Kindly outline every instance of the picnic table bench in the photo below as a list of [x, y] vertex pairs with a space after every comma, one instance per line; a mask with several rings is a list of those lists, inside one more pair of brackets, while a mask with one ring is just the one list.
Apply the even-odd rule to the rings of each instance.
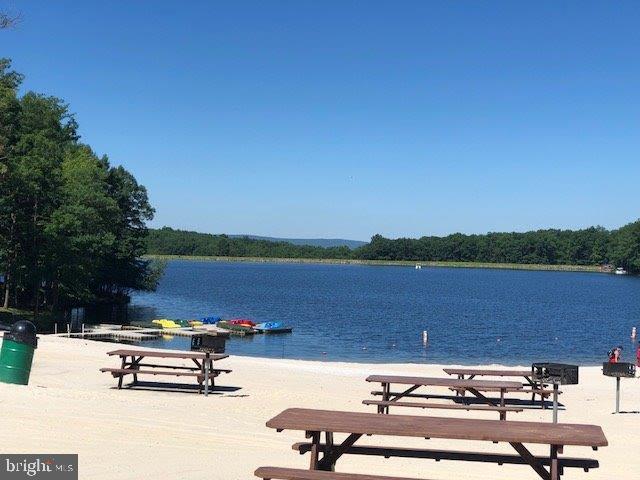
[[523, 385], [532, 387], [529, 393], [532, 393], [532, 402], [535, 402], [535, 396], [539, 394], [544, 407], [544, 399], [550, 396], [554, 392], [551, 390], [545, 390], [546, 384], [538, 380], [534, 379], [531, 370], [499, 369], [444, 368], [443, 371], [449, 375], [456, 375], [458, 379], [472, 379], [477, 376], [486, 377], [513, 377], [517, 378], [522, 377], [527, 382]]
[[265, 480], [356, 480], [421, 480], [419, 479], [404, 478], [374, 475], [348, 474], [314, 470], [306, 470], [289, 468], [271, 467], [260, 467], [255, 472], [256, 476]]
[[[284, 430], [297, 430], [305, 432], [310, 441], [294, 444], [293, 448], [301, 453], [310, 453], [310, 470], [288, 469], [273, 467], [260, 467], [255, 473], [258, 477], [266, 479], [305, 480], [399, 480], [395, 477], [382, 477], [369, 475], [328, 473], [316, 475], [319, 471], [334, 472], [337, 461], [345, 454], [366, 455], [389, 457], [417, 458], [529, 465], [543, 480], [558, 480], [566, 468], [581, 468], [588, 470], [599, 466], [597, 459], [567, 458], [562, 456], [565, 446], [601, 447], [609, 445], [600, 426], [588, 425], [452, 418], [381, 414], [292, 408], [284, 411], [267, 422], [267, 426], [280, 432]], [[377, 435], [434, 439], [499, 442], [510, 443], [517, 455], [377, 446], [355, 446], [363, 435], [372, 436]], [[549, 456], [534, 456], [524, 444], [549, 445]], [[347, 434], [342, 442], [335, 442], [334, 434]], [[325, 441], [321, 441], [324, 433]]]
[[[176, 351], [161, 351], [126, 349], [120, 349], [106, 353], [110, 356], [120, 356], [122, 365], [118, 368], [100, 368], [101, 372], [111, 373], [114, 378], [118, 378], [118, 389], [122, 388], [123, 380], [126, 375], [133, 375], [132, 386], [138, 383], [138, 375], [188, 376], [196, 378], [199, 386], [199, 394], [204, 390], [205, 395], [209, 394], [209, 389], [215, 386], [215, 378], [223, 373], [230, 373], [232, 370], [213, 368], [213, 362], [227, 358], [227, 354], [212, 354], [204, 352]], [[171, 365], [161, 365], [154, 363], [142, 363], [145, 358], [192, 360], [195, 366]]]
[[[366, 382], [381, 383], [383, 392], [371, 392], [375, 395], [382, 394], [382, 400], [364, 400], [363, 403], [367, 405], [376, 405], [379, 413], [388, 413], [391, 406], [424, 408], [455, 409], [486, 411], [493, 411], [498, 412], [501, 420], [505, 420], [507, 412], [521, 412], [522, 408], [508, 407], [505, 403], [505, 394], [509, 391], [523, 390], [523, 386], [520, 382], [504, 381], [476, 380], [445, 378], [421, 377], [386, 375], [372, 375], [366, 378]], [[448, 405], [440, 403], [424, 402], [398, 402], [402, 398], [411, 396], [419, 387], [444, 387], [469, 392], [487, 405], [482, 406], [468, 405]], [[494, 389], [500, 392], [500, 398], [496, 400], [486, 397], [481, 391], [488, 389]], [[391, 384], [410, 385], [403, 392], [391, 392]]]

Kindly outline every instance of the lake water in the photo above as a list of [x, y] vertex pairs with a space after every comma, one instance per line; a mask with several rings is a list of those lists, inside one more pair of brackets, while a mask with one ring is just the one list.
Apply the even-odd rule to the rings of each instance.
[[[197, 318], [213, 315], [250, 318], [256, 321], [282, 321], [294, 328], [293, 334], [235, 337], [226, 343], [230, 354], [333, 361], [384, 362], [420, 362], [528, 364], [534, 361], [562, 361], [593, 364], [606, 360], [608, 348], [619, 344], [624, 346], [623, 357], [632, 361], [635, 357], [630, 336], [632, 326], [640, 325], [640, 278], [605, 274], [481, 269], [388, 267], [377, 266], [171, 261], [156, 293], [135, 293], [130, 310], [130, 320], [147, 321], [156, 318]], [[145, 341], [144, 346], [189, 349], [189, 338], [174, 337], [170, 340]], [[428, 332], [428, 345], [421, 342], [424, 329]]]

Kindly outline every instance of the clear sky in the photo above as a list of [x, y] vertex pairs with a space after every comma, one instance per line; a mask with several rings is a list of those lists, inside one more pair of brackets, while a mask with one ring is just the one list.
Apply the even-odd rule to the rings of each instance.
[[591, 226], [616, 227], [640, 217], [640, 1], [609, 2], [345, 1], [44, 1], [0, 0], [0, 6], [22, 11], [22, 23], [13, 30], [0, 32], [0, 56], [12, 57], [15, 68], [26, 75], [25, 88], [65, 98], [77, 116], [84, 141], [134, 173], [148, 189], [157, 213], [153, 225], [204, 231], [282, 236], [368, 239], [374, 232], [393, 237]]

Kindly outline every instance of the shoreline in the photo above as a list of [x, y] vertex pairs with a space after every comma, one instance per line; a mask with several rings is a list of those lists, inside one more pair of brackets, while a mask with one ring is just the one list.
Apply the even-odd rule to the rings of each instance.
[[[493, 359], [474, 359], [465, 361], [455, 357], [446, 363], [444, 359], [434, 359], [430, 361], [412, 361], [404, 359], [400, 361], [395, 361], [388, 358], [382, 358], [378, 360], [370, 358], [360, 360], [345, 358], [306, 358], [283, 356], [278, 356], [252, 355], [244, 353], [235, 353], [229, 347], [234, 338], [227, 340], [226, 353], [236, 358], [259, 361], [294, 362], [303, 362], [315, 365], [342, 365], [363, 366], [378, 365], [382, 366], [431, 367], [445, 366], [451, 364], [461, 367], [470, 368], [486, 365], [507, 368], [529, 369], [532, 365], [520, 361], [506, 362]], [[60, 334], [42, 334], [38, 336], [69, 340], [111, 345], [121, 345], [130, 348], [134, 347], [143, 350], [180, 351], [182, 350], [157, 345], [153, 346], [146, 346], [145, 342], [121, 343], [117, 342], [75, 337], [69, 338]], [[565, 359], [555, 359], [560, 363], [567, 363], [586, 368], [602, 368], [602, 364], [606, 359], [600, 361]], [[535, 359], [536, 362], [547, 361], [544, 359]]]
[[341, 265], [390, 266], [398, 266], [413, 267], [418, 264], [423, 267], [446, 268], [500, 269], [505, 270], [552, 271], [569, 272], [604, 273], [598, 265], [556, 265], [534, 264], [498, 263], [478, 262], [459, 262], [403, 260], [370, 260], [336, 259], [289, 258], [267, 257], [241, 257], [207, 256], [147, 254], [142, 257], [146, 259], [168, 261], [175, 260], [221, 262], [300, 264]]
[[[274, 357], [255, 355], [240, 354], [231, 352], [226, 353], [238, 358], [261, 360], [278, 361], [307, 362], [315, 364], [330, 365], [361, 365], [400, 366], [415, 367], [419, 366], [432, 367], [436, 367], [450, 365], [441, 360], [437, 360], [424, 362], [413, 362], [404, 360], [398, 362], [387, 359], [382, 359], [378, 361], [372, 359], [368, 359], [360, 361], [349, 359], [328, 359], [324, 360], [320, 359], [287, 357]], [[473, 361], [465, 362], [458, 359], [453, 359], [449, 364], [454, 364], [459, 367], [470, 368], [489, 365], [509, 369], [528, 369], [532, 366], [519, 362], [495, 362], [489, 359], [485, 360], [478, 359]], [[558, 362], [576, 365], [582, 368], [602, 368], [602, 364], [607, 360], [601, 362], [578, 361], [563, 359]], [[173, 350], [159, 347], [144, 347], [145, 348], [163, 350]], [[137, 347], [143, 347], [140, 345], [133, 345]]]

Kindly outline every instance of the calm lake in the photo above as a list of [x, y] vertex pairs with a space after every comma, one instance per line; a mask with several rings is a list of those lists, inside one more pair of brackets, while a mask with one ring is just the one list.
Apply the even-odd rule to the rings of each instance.
[[[294, 328], [293, 334], [235, 337], [226, 343], [230, 354], [331, 361], [384, 362], [420, 362], [528, 364], [534, 361], [564, 361], [592, 364], [604, 361], [609, 348], [619, 344], [624, 346], [623, 358], [634, 362], [635, 354], [630, 338], [631, 326], [640, 325], [640, 278], [607, 274], [452, 268], [421, 268], [375, 266], [171, 261], [156, 293], [135, 293], [129, 312], [130, 321], [147, 321], [157, 318], [197, 318], [213, 315], [250, 318], [256, 321], [282, 321]], [[144, 346], [189, 349], [189, 339], [175, 337], [169, 340], [144, 341]], [[428, 331], [428, 345], [422, 343], [423, 330]]]

